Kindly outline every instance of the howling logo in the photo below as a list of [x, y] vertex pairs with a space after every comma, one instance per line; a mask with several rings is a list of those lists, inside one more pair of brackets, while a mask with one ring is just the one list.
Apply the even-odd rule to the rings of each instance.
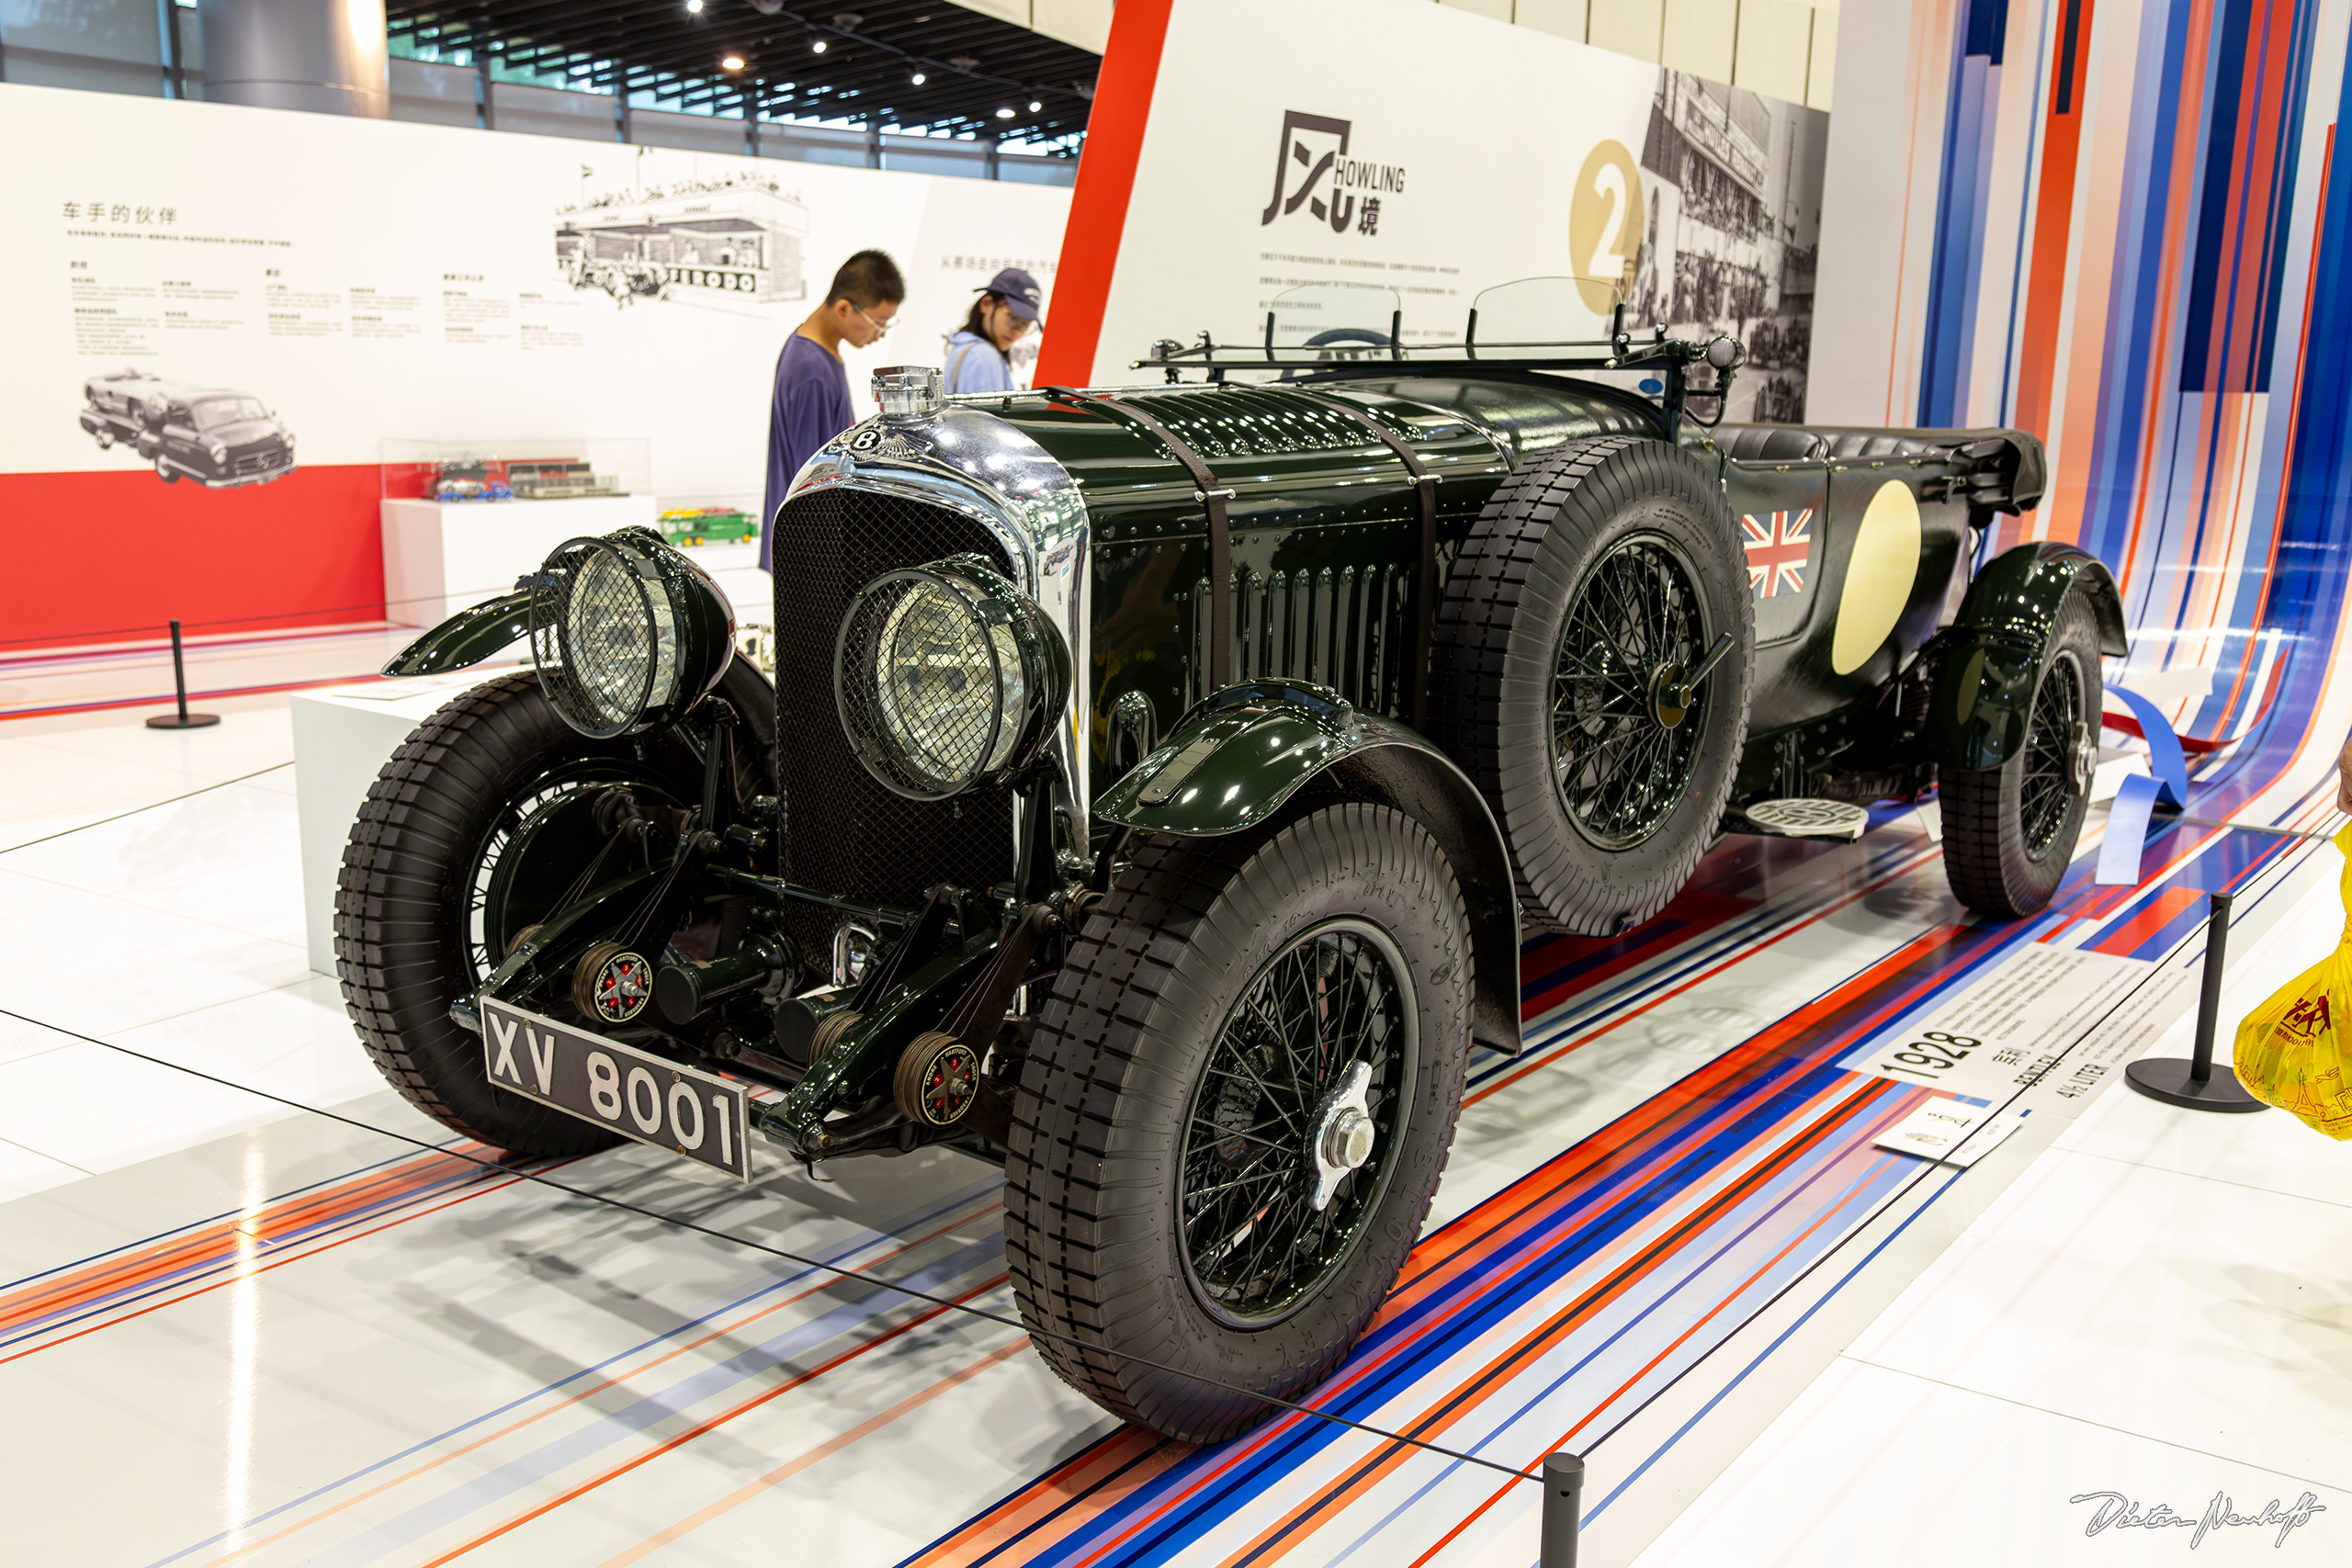
[[[1381, 197], [1403, 192], [1406, 171], [1400, 166], [1371, 164], [1348, 158], [1352, 121], [1286, 110], [1278, 144], [1276, 175], [1272, 197], [1261, 218], [1262, 227], [1306, 207], [1313, 218], [1326, 221], [1334, 232], [1345, 232], [1352, 226], [1366, 235], [1376, 234]], [[1358, 193], [1363, 196], [1360, 213]]]

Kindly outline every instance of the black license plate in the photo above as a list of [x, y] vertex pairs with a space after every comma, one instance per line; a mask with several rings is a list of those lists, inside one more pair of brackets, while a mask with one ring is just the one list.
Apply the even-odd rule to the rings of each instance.
[[485, 1058], [490, 1082], [601, 1127], [748, 1180], [748, 1092], [741, 1085], [486, 998], [481, 1001]]

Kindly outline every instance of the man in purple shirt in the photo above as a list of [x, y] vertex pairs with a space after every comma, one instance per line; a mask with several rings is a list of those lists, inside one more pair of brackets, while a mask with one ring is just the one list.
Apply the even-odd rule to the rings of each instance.
[[772, 570], [775, 516], [797, 471], [824, 444], [856, 422], [840, 348], [843, 342], [864, 349], [884, 336], [906, 293], [899, 267], [886, 253], [869, 249], [854, 254], [834, 275], [827, 298], [789, 337], [777, 360], [771, 410], [760, 560], [762, 570]]

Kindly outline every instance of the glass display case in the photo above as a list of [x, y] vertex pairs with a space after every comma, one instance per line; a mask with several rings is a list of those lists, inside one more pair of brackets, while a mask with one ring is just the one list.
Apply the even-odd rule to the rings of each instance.
[[458, 442], [389, 439], [381, 442], [381, 493], [384, 500], [424, 500], [447, 504], [514, 503], [651, 494], [650, 441], [641, 437], [582, 438]]

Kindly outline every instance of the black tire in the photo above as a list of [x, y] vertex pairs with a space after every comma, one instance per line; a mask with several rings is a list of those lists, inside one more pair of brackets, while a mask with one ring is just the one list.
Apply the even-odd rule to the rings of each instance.
[[[1462, 1092], [1474, 976], [1465, 903], [1446, 857], [1420, 825], [1385, 807], [1340, 803], [1234, 839], [1148, 840], [1073, 943], [1031, 1045], [1009, 1137], [1005, 1235], [1015, 1295], [1040, 1354], [1063, 1380], [1114, 1413], [1186, 1442], [1218, 1441], [1261, 1421], [1272, 1408], [1240, 1389], [1289, 1398], [1319, 1381], [1359, 1338], [1418, 1238], [1450, 1147]], [[1308, 1208], [1314, 1167], [1253, 1130], [1327, 1126], [1329, 1093], [1278, 1064], [1275, 1044], [1299, 1049], [1305, 1035], [1269, 1032], [1257, 1009], [1271, 996], [1322, 998], [1293, 1017], [1358, 1019], [1365, 1062], [1376, 1065], [1373, 1152], [1317, 1211]], [[1260, 1221], [1276, 1261], [1228, 1267]], [[1227, 1185], [1249, 1194], [1225, 1202], [1261, 1206], [1219, 1247], [1211, 1242], [1239, 1210], [1216, 1206]], [[1208, 1070], [1238, 1051], [1250, 1080]], [[1332, 1061], [1321, 1081], [1345, 1081], [1349, 1070]]]
[[[533, 795], [535, 782], [569, 764], [635, 766], [628, 743], [589, 741], [566, 726], [544, 697], [534, 671], [503, 675], [454, 698], [413, 732], [380, 771], [353, 825], [339, 874], [334, 922], [337, 969], [347, 1010], [379, 1070], [411, 1103], [454, 1131], [498, 1148], [536, 1156], [570, 1156], [607, 1148], [620, 1140], [583, 1122], [490, 1086], [480, 1037], [449, 1019], [448, 1005], [476, 985], [481, 958], [475, 951], [469, 903], [495, 835]], [[483, 933], [490, 948], [503, 948], [517, 933], [501, 929]]]
[[[1482, 791], [1506, 835], [1521, 903], [1534, 926], [1577, 934], [1609, 935], [1653, 916], [1680, 889], [1716, 833], [1746, 739], [1753, 648], [1753, 613], [1748, 581], [1722, 489], [1700, 459], [1657, 441], [1618, 434], [1576, 442], [1518, 470], [1491, 497], [1450, 571], [1439, 606], [1432, 677], [1435, 737]], [[1734, 641], [1677, 726], [1661, 723], [1653, 678], [1665, 667], [1689, 670], [1723, 634]], [[1615, 621], [1617, 640], [1645, 644], [1626, 649], [1587, 635], [1614, 602], [1603, 585], [1638, 580], [1654, 586], [1660, 608], [1652, 631], [1629, 620]], [[1656, 759], [1652, 767], [1617, 771], [1627, 756]]]
[[1939, 776], [1946, 873], [1954, 895], [1964, 906], [1997, 920], [2036, 914], [2050, 903], [2072, 859], [2089, 803], [2088, 779], [2078, 773], [2076, 748], [2095, 739], [2103, 690], [2096, 617], [2086, 593], [2070, 592], [2052, 626], [2043, 671], [2036, 688], [2024, 747], [1998, 769], [1945, 771]]

